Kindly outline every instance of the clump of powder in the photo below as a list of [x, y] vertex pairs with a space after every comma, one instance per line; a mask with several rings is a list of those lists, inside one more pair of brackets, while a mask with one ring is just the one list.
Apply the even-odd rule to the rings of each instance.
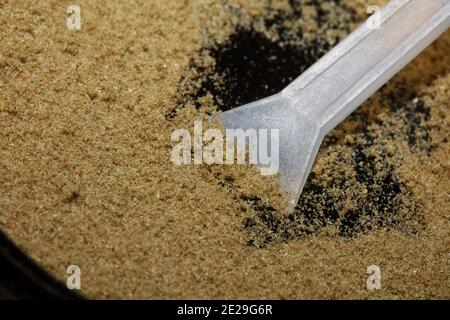
[[[448, 298], [448, 213], [448, 143], [449, 59], [446, 53], [450, 40], [448, 32], [331, 134], [324, 142], [311, 176], [295, 212], [289, 215], [280, 212], [282, 197], [275, 178], [261, 177], [253, 166], [175, 166], [170, 160], [172, 130], [183, 128], [191, 129], [194, 120], [206, 120], [210, 114], [276, 92], [318, 59], [367, 17], [365, 0], [325, 1], [264, 1], [248, 0], [210, 1], [206, 0], [153, 2], [135, 1], [79, 1], [83, 19], [81, 31], [67, 31], [64, 22], [66, 8], [58, 1], [4, 3], [0, 8], [0, 89], [0, 142], [0, 227], [32, 257], [54, 275], [65, 282], [67, 265], [77, 264], [82, 270], [82, 293], [95, 298]], [[379, 265], [383, 274], [381, 291], [368, 291], [365, 286], [367, 266]], [[266, 64], [268, 73], [262, 75], [254, 62]], [[298, 71], [282, 67], [296, 62]], [[245, 54], [249, 62], [238, 64]]]

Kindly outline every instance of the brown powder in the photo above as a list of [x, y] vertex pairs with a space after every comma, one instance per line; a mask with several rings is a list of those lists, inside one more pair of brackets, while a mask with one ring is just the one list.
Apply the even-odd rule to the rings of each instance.
[[[293, 215], [280, 213], [281, 194], [274, 178], [262, 177], [250, 166], [175, 166], [170, 162], [171, 132], [179, 128], [192, 129], [194, 119], [204, 119], [237, 92], [233, 86], [248, 83], [250, 93], [266, 95], [279, 89], [270, 83], [258, 86], [258, 80], [232, 78], [234, 58], [241, 38], [265, 44], [266, 52], [288, 58], [299, 53], [299, 73], [364, 20], [367, 1], [290, 1], [243, 1], [78, 1], [82, 11], [82, 30], [72, 32], [65, 27], [65, 12], [69, 3], [57, 1], [0, 1], [0, 227], [35, 260], [64, 282], [68, 265], [77, 264], [82, 270], [82, 292], [92, 298], [450, 298], [450, 229], [448, 137], [449, 129], [450, 36], [448, 32], [351, 116], [325, 140], [306, 188]], [[382, 290], [366, 290], [367, 266], [380, 265], [382, 273]], [[266, 79], [285, 74], [279, 85], [290, 81], [288, 71], [279, 69]], [[258, 96], [238, 96], [239, 104]]]

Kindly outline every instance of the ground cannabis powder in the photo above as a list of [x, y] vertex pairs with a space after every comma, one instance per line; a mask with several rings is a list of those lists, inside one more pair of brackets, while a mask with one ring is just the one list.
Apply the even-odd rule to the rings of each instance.
[[[450, 194], [449, 130], [450, 36], [448, 32], [339, 126], [325, 140], [295, 211], [287, 216], [281, 211], [282, 195], [274, 178], [260, 176], [258, 170], [249, 166], [175, 166], [170, 160], [172, 130], [192, 127], [194, 120], [203, 120], [218, 110], [226, 110], [277, 92], [318, 59], [367, 18], [366, 5], [387, 3], [383, 1], [347, 0], [288, 0], [80, 1], [82, 30], [66, 29], [66, 1], [0, 1], [0, 227], [36, 261], [64, 282], [68, 265], [78, 265], [82, 272], [82, 293], [97, 298], [450, 298]], [[367, 268], [372, 264], [381, 267], [381, 290], [366, 290]]]

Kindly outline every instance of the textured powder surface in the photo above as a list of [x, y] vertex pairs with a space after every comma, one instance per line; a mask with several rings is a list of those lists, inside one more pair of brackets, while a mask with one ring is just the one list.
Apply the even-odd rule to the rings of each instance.
[[[247, 166], [175, 166], [170, 160], [172, 130], [182, 128], [192, 130], [194, 120], [205, 120], [209, 115], [279, 91], [368, 17], [365, 11], [369, 1], [357, 0], [325, 1], [314, 0], [282, 1], [230, 0], [152, 1], [79, 1], [83, 27], [77, 32], [65, 28], [67, 1], [0, 1], [0, 228], [33, 258], [55, 276], [65, 282], [66, 268], [74, 263], [82, 269], [82, 292], [91, 298], [281, 298], [285, 299], [312, 298], [427, 298], [450, 298], [450, 164], [449, 160], [450, 34], [446, 33], [326, 138], [295, 212], [286, 216], [281, 209], [282, 195], [274, 178], [260, 176], [257, 169]], [[382, 290], [366, 290], [367, 269], [371, 265], [381, 266]], [[370, 1], [382, 5], [387, 1]]]

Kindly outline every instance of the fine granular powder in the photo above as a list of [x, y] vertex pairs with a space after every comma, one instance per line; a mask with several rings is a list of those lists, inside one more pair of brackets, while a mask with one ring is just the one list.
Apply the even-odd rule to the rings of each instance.
[[[230, 298], [237, 299], [362, 298], [450, 298], [450, 189], [449, 134], [450, 32], [440, 38], [326, 138], [295, 211], [287, 215], [282, 210], [283, 196], [274, 177], [263, 177], [252, 166], [200, 165], [175, 166], [170, 160], [172, 130], [182, 128], [192, 129], [194, 120], [203, 120], [206, 127], [209, 115], [276, 93], [322, 56], [367, 18], [366, 5], [384, 4], [388, 1], [342, 0], [288, 0], [80, 1], [82, 30], [66, 29], [66, 1], [0, 1], [0, 228], [45, 269], [65, 283], [67, 266], [78, 265], [82, 272], [82, 293], [91, 298]], [[382, 289], [373, 291], [366, 288], [367, 268], [372, 265], [380, 266]]]

